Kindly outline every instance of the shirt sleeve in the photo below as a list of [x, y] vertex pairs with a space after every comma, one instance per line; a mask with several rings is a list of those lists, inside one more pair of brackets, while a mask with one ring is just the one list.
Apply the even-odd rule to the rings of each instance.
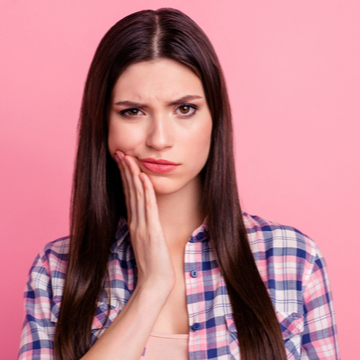
[[25, 317], [22, 330], [20, 348], [18, 358], [20, 360], [30, 359], [33, 360], [54, 360], [53, 341], [55, 330], [55, 323], [51, 321], [52, 299], [52, 292], [49, 262], [43, 250], [36, 258], [31, 268], [26, 286], [24, 295], [25, 313]]
[[308, 279], [305, 284], [304, 294], [304, 330], [302, 338], [302, 343], [301, 360], [313, 360], [317, 359], [336, 360], [340, 359], [338, 346], [337, 331], [335, 320], [333, 302], [328, 273], [325, 261], [319, 249], [317, 248], [314, 264]]

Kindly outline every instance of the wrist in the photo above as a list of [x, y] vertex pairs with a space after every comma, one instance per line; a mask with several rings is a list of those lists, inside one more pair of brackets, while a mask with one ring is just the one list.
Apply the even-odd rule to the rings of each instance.
[[143, 293], [150, 298], [155, 298], [159, 300], [162, 299], [166, 300], [174, 288], [176, 282], [158, 279], [147, 279], [142, 281], [138, 281], [137, 285], [135, 290], [137, 290], [142, 293]]

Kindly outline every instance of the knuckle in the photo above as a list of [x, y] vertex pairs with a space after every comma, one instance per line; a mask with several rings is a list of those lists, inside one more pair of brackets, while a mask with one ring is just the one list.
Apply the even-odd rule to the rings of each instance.
[[129, 225], [129, 229], [130, 233], [135, 233], [136, 229], [136, 227], [134, 223], [132, 221]]
[[136, 191], [136, 197], [137, 201], [140, 201], [142, 198], [142, 193], [138, 188]]
[[150, 197], [147, 201], [148, 206], [152, 208], [155, 207], [156, 203], [155, 199], [151, 198]]

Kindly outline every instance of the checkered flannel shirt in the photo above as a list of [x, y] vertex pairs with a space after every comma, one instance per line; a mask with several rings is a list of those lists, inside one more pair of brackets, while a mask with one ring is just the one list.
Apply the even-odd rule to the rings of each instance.
[[[317, 245], [309, 238], [294, 228], [267, 221], [259, 217], [243, 214], [249, 241], [258, 269], [271, 297], [282, 332], [288, 359], [340, 359], [338, 349], [337, 336], [332, 297], [326, 265]], [[240, 359], [240, 354], [236, 328], [224, 279], [221, 273], [209, 240], [207, 228], [205, 222], [192, 233], [185, 250], [185, 274], [187, 307], [190, 327], [188, 348], [190, 360], [209, 359]], [[25, 317], [20, 344], [19, 359], [54, 359], [53, 344], [54, 333], [59, 312], [64, 284], [69, 238], [64, 237], [47, 244], [36, 258], [31, 269], [25, 292]], [[135, 258], [130, 241], [128, 228], [125, 220], [120, 220], [119, 226], [108, 263], [109, 275], [97, 306], [96, 314], [93, 320], [91, 342], [95, 342], [112, 322], [128, 301], [136, 286], [137, 274]], [[111, 286], [111, 309], [107, 322], [108, 294]], [[146, 346], [140, 359], [146, 360]]]

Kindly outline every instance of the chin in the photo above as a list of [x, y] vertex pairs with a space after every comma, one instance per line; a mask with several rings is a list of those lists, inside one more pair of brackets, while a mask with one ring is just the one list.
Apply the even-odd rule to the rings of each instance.
[[154, 190], [156, 195], [168, 195], [172, 194], [176, 192], [182, 188], [183, 187], [178, 185], [180, 184], [175, 184], [174, 182], [167, 178], [168, 179], [156, 179], [156, 177], [150, 177], [151, 180], [153, 184]]
[[173, 194], [183, 189], [192, 183], [192, 180], [186, 181], [178, 179], [162, 176], [151, 176], [150, 174], [150, 179], [153, 185], [154, 189], [156, 195], [168, 195]]

